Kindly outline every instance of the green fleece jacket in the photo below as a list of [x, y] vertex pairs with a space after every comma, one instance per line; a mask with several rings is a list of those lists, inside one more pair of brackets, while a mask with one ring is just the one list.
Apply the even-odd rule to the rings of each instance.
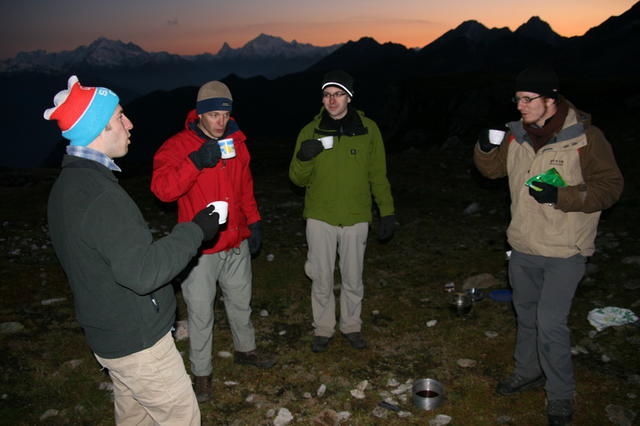
[[[320, 220], [335, 226], [348, 226], [358, 223], [372, 221], [372, 194], [382, 217], [394, 214], [394, 205], [386, 170], [386, 156], [381, 134], [375, 122], [368, 118], [361, 112], [350, 108], [346, 117], [338, 121], [331, 119], [323, 110], [299, 132], [288, 174], [293, 183], [306, 189], [305, 198], [304, 217]], [[302, 141], [329, 135], [335, 136], [333, 148], [323, 151], [316, 157], [308, 161], [301, 161], [296, 157]]]
[[168, 236], [155, 241], [139, 209], [108, 168], [94, 161], [67, 155], [63, 161], [63, 168], [50, 193], [48, 204], [48, 222], [52, 243], [72, 289], [77, 319], [84, 331], [90, 347], [98, 355], [105, 358], [116, 358], [128, 355], [150, 347], [172, 329], [174, 323], [176, 305], [173, 287], [166, 284], [184, 268], [197, 251], [203, 237], [201, 229], [192, 222], [179, 223]]

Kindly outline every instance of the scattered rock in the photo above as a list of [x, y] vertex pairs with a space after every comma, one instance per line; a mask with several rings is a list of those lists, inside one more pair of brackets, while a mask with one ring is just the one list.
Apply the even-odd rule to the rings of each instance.
[[281, 336], [282, 336], [286, 334], [286, 330], [282, 330], [277, 333]]
[[318, 397], [322, 397], [325, 394], [326, 390], [326, 386], [325, 384], [321, 384], [319, 388], [318, 388], [316, 393]]
[[484, 333], [486, 337], [490, 338], [494, 338], [498, 336], [498, 333], [494, 331], [485, 331]]
[[267, 317], [269, 316], [269, 312], [265, 309], [262, 309], [259, 314], [260, 314], [261, 317]]
[[583, 354], [587, 354], [589, 353], [587, 349], [582, 346], [578, 345], [577, 345], [571, 348], [571, 350], [572, 354], [575, 355]]
[[399, 385], [400, 383], [394, 378], [389, 378], [387, 381], [386, 385], [391, 387], [395, 387]]
[[376, 316], [380, 314], [379, 310], [373, 310], [372, 313], [373, 316]]
[[624, 264], [628, 264], [633, 265], [640, 266], [640, 256], [629, 256], [631, 257], [626, 257], [622, 259], [622, 263]]
[[340, 420], [341, 421], [347, 420], [351, 417], [351, 413], [348, 411], [341, 411], [337, 413]]
[[63, 362], [63, 367], [67, 367], [73, 369], [77, 368], [83, 361], [82, 359], [76, 359], [68, 361], [64, 363]]
[[307, 399], [311, 399], [312, 397], [311, 393], [307, 392], [304, 392], [302, 396], [303, 396], [303, 398]]
[[635, 290], [640, 289], [640, 279], [634, 279], [624, 284], [624, 288], [628, 290]]
[[473, 202], [467, 206], [463, 211], [463, 214], [467, 215], [471, 215], [480, 211], [480, 204], [476, 202]]
[[234, 381], [225, 381], [224, 384], [226, 386], [234, 386], [239, 384], [238, 382]]
[[290, 411], [286, 408], [282, 407], [284, 408], [280, 408], [276, 417], [273, 422], [274, 426], [281, 426], [285, 425], [289, 423], [293, 420], [293, 416]]
[[435, 326], [438, 322], [438, 321], [434, 319], [435, 320], [430, 320], [426, 322], [427, 327], [431, 327]]
[[471, 288], [488, 288], [497, 286], [498, 282], [492, 274], [486, 273], [483, 273], [469, 277], [464, 281], [463, 286], [463, 291]]
[[611, 361], [611, 359], [608, 355], [604, 354], [601, 357], [602, 362], [607, 363]]
[[458, 359], [457, 362], [458, 366], [462, 367], [463, 368], [471, 368], [476, 366], [477, 365], [477, 361], [470, 359]]
[[624, 407], [617, 405], [610, 404], [606, 406], [605, 410], [610, 421], [615, 424], [619, 426], [631, 426], [634, 424], [633, 421], [636, 417], [636, 413]]
[[102, 390], [106, 390], [110, 392], [112, 392], [114, 391], [114, 387], [112, 382], [101, 382], [99, 385], [99, 389]]
[[275, 409], [272, 408], [272, 409], [267, 410], [266, 415], [269, 418], [274, 417], [276, 413]]
[[506, 424], [512, 422], [512, 418], [508, 416], [504, 415], [501, 416], [496, 419], [496, 420], [498, 424]]
[[220, 351], [216, 354], [221, 358], [231, 358], [232, 356], [232, 354], [228, 351]]
[[17, 322], [3, 322], [5, 323], [0, 323], [0, 333], [5, 334], [9, 334], [16, 333], [21, 331], [25, 328], [24, 327], [21, 323]]
[[429, 420], [429, 425], [432, 426], [441, 426], [446, 425], [450, 423], [452, 419], [450, 416], [442, 414], [439, 415], [438, 415], [433, 419]]
[[266, 255], [266, 259], [268, 262], [272, 262], [273, 261], [275, 257], [273, 253], [272, 255], [271, 253]]
[[59, 414], [59, 410], [53, 409], [47, 409], [40, 417], [40, 421], [44, 420], [48, 418], [57, 416]]
[[403, 394], [412, 388], [412, 383], [405, 383], [401, 385], [400, 385], [395, 389], [391, 391], [392, 394], [397, 395]]
[[404, 418], [412, 416], [412, 413], [407, 411], [400, 411], [397, 413], [398, 417]]
[[46, 299], [41, 301], [41, 305], [49, 305], [60, 302], [67, 300], [63, 297], [58, 297], [60, 298], [54, 298]]
[[364, 391], [363, 391], [359, 389], [354, 389], [350, 391], [350, 392], [353, 397], [357, 399], [364, 399], [365, 397]]

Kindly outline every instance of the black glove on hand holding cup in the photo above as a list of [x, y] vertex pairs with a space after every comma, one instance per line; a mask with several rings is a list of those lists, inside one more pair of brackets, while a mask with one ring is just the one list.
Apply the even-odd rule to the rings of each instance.
[[203, 235], [203, 241], [209, 240], [215, 237], [218, 231], [219, 225], [219, 214], [215, 210], [215, 206], [212, 205], [205, 208], [196, 214], [192, 220], [192, 221], [202, 229]]
[[556, 186], [543, 182], [535, 182], [531, 184], [541, 189], [541, 191], [537, 191], [529, 186], [529, 193], [537, 202], [542, 204], [544, 203], [553, 204], [557, 203], [558, 193], [558, 189]]
[[213, 167], [217, 164], [221, 157], [221, 151], [217, 141], [213, 140], [208, 141], [203, 143], [201, 147], [196, 151], [191, 152], [188, 156], [197, 168], [201, 170], [204, 168], [209, 168]]
[[302, 142], [299, 150], [297, 154], [297, 158], [302, 161], [308, 161], [312, 159], [322, 152], [324, 148], [321, 142], [317, 139], [309, 139]]
[[491, 143], [489, 139], [489, 129], [483, 129], [479, 132], [478, 139], [478, 143], [481, 150], [482, 151], [486, 153], [490, 152], [490, 151], [498, 146]]

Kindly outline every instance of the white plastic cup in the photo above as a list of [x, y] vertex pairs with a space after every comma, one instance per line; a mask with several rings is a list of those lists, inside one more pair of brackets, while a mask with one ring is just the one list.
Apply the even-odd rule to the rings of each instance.
[[331, 149], [333, 146], [333, 136], [325, 136], [318, 139], [320, 140], [322, 144], [324, 149]]
[[223, 159], [227, 159], [235, 157], [236, 155], [235, 147], [232, 138], [218, 140], [218, 144], [220, 148], [221, 152], [221, 156]]
[[215, 201], [208, 204], [207, 207], [212, 206], [214, 206], [214, 212], [218, 213], [219, 215], [219, 219], [218, 223], [220, 224], [224, 224], [227, 220], [228, 212], [228, 203], [225, 201]]
[[505, 131], [493, 129], [489, 129], [489, 142], [492, 144], [496, 145], [500, 145], [506, 133]]

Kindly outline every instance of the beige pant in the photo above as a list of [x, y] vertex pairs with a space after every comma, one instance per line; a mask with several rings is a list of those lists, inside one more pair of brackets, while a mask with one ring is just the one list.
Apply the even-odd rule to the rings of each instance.
[[316, 336], [332, 337], [334, 333], [336, 322], [334, 287], [334, 272], [337, 253], [339, 260], [339, 266], [341, 277], [340, 308], [340, 323], [339, 328], [342, 333], [361, 332], [361, 311], [364, 288], [362, 277], [364, 256], [366, 247], [368, 232], [368, 223], [365, 222], [343, 227], [330, 225], [325, 222], [309, 218], [306, 225], [306, 233], [308, 248], [307, 260], [305, 264], [305, 272], [312, 281], [312, 290], [311, 295], [314, 326]]
[[200, 425], [200, 412], [190, 379], [186, 372], [183, 361], [175, 346], [171, 333], [167, 334], [150, 348], [120, 358], [106, 359], [94, 354], [99, 363], [108, 370], [114, 386], [115, 421], [117, 425]]

